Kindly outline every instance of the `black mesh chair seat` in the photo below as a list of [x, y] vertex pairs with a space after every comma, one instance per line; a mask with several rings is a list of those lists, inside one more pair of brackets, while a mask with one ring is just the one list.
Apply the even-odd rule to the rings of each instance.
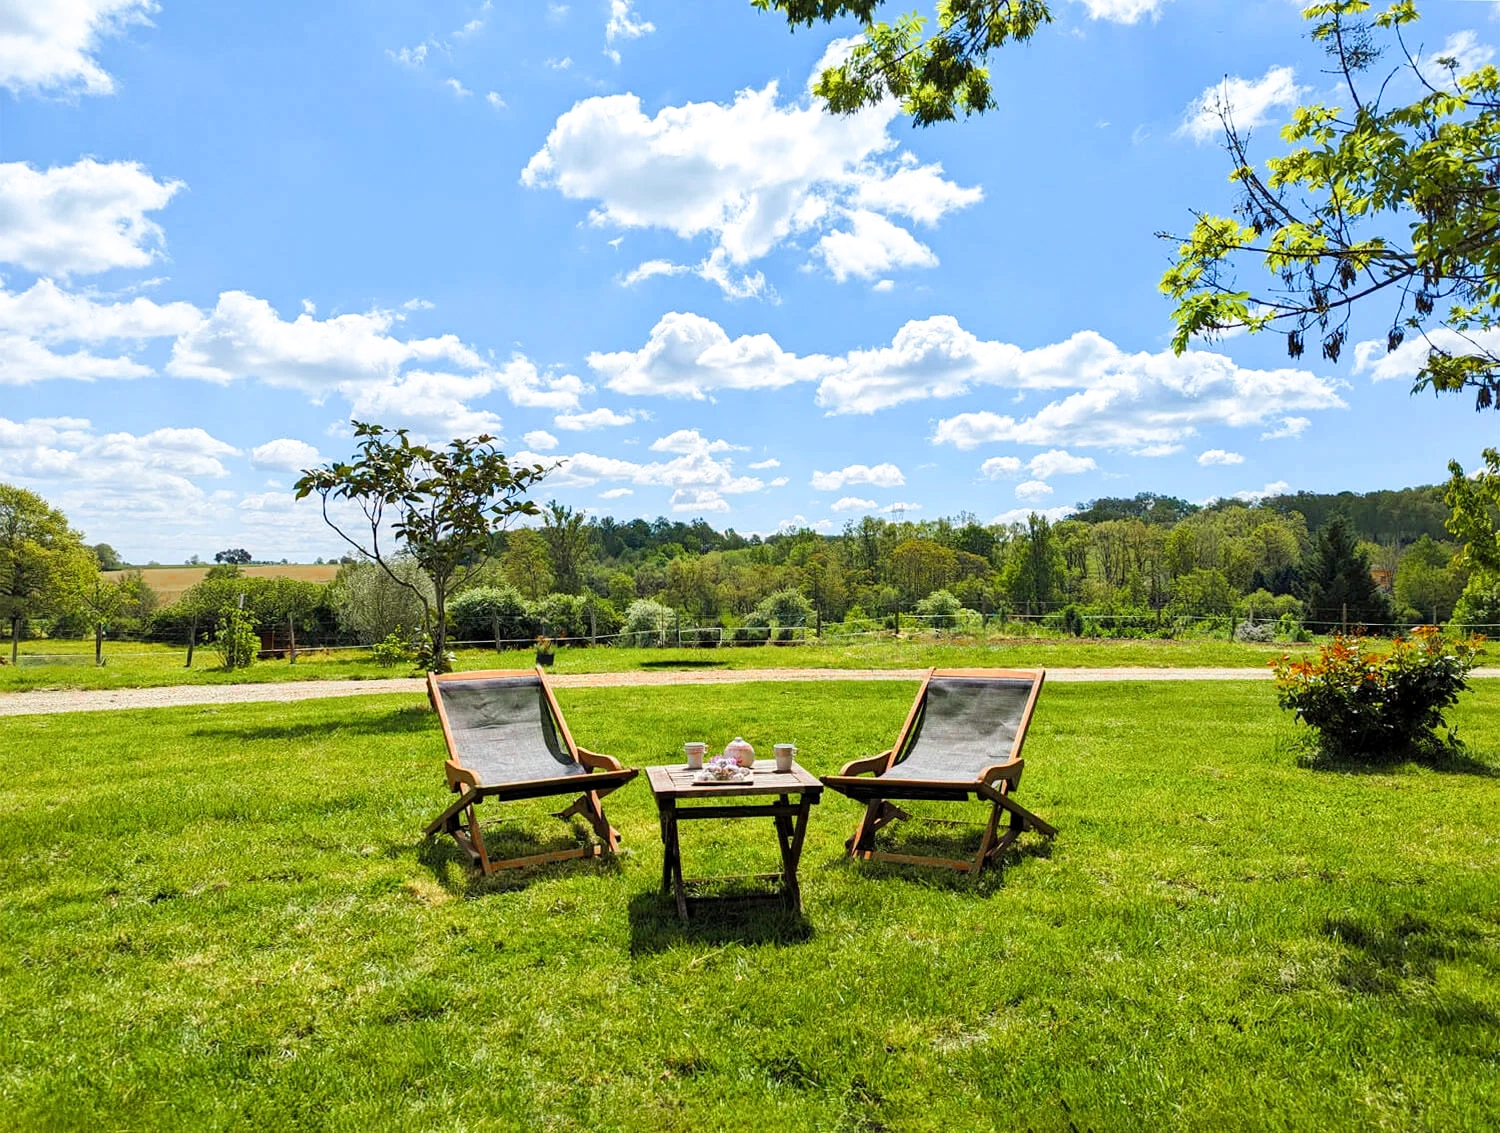
[[428, 675], [429, 698], [439, 715], [449, 756], [445, 769], [449, 788], [459, 796], [425, 829], [428, 835], [449, 833], [484, 873], [598, 854], [599, 845], [501, 860], [490, 859], [474, 808], [485, 800], [510, 801], [580, 793], [576, 801], [555, 816], [564, 819], [580, 816], [595, 830], [604, 850], [616, 851], [619, 834], [608, 823], [599, 799], [637, 776], [638, 770], [622, 767], [616, 759], [580, 748], [574, 742], [541, 670]]
[[[900, 734], [888, 752], [847, 764], [838, 775], [822, 777], [826, 786], [866, 806], [864, 816], [846, 845], [856, 858], [948, 867], [978, 873], [1025, 830], [1035, 830], [1051, 838], [1057, 831], [1012, 799], [1024, 766], [1020, 754], [1045, 673], [974, 670], [930, 671], [925, 679]], [[911, 817], [891, 800], [964, 801], [972, 797], [989, 802], [992, 811], [976, 857], [963, 860], [902, 855], [876, 850], [875, 834], [889, 823]], [[1000, 814], [1010, 814], [1009, 829], [997, 837]]]

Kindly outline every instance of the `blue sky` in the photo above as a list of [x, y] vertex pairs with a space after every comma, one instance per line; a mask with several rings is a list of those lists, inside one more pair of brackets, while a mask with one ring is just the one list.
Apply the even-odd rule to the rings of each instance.
[[[305, 559], [339, 550], [315, 513], [289, 497], [298, 467], [349, 454], [351, 414], [439, 439], [490, 430], [509, 452], [562, 463], [542, 494], [617, 518], [666, 515], [766, 533], [790, 522], [834, 530], [862, 514], [1003, 518], [1146, 489], [1196, 499], [1287, 489], [1365, 490], [1439, 481], [1451, 456], [1473, 465], [1496, 429], [1466, 398], [1410, 397], [1411, 359], [1350, 350], [1338, 364], [1287, 359], [1278, 340], [1239, 337], [1175, 358], [1159, 278], [1172, 250], [1152, 233], [1187, 226], [1191, 207], [1225, 211], [1233, 201], [1218, 140], [1195, 125], [1202, 99], [1225, 88], [1266, 156], [1290, 106], [1332, 89], [1289, 0], [1057, 0], [1057, 24], [995, 59], [996, 113], [919, 131], [888, 107], [832, 119], [809, 98], [808, 78], [853, 26], [797, 31], [740, 0], [623, 0], [190, 4], [165, 0], [0, 1], [0, 478], [39, 491], [133, 561], [172, 561], [243, 545], [259, 557]], [[1427, 0], [1418, 41], [1480, 63], [1500, 39], [1494, 3]], [[1375, 311], [1355, 339], [1380, 335]]]

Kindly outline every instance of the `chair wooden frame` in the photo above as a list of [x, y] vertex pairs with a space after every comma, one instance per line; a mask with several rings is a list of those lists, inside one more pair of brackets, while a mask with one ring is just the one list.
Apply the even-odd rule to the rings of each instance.
[[[837, 775], [823, 776], [824, 785], [865, 805], [865, 811], [846, 845], [853, 858], [948, 868], [977, 875], [1026, 830], [1034, 830], [1049, 838], [1056, 836], [1056, 829], [1012, 799], [1025, 766], [1021, 753], [1046, 672], [974, 669], [928, 670], [894, 745], [877, 755], [847, 763]], [[922, 715], [930, 683], [934, 677], [1025, 680], [1034, 682], [1017, 729], [1015, 740], [1003, 760], [984, 766], [972, 780], [889, 779], [883, 778], [899, 761]], [[894, 821], [911, 817], [891, 799], [951, 801], [967, 801], [971, 796], [992, 804], [981, 845], [972, 859], [957, 859], [903, 855], [876, 849], [875, 834]], [[1006, 830], [1000, 831], [1001, 812], [1010, 815]]]
[[[428, 673], [428, 698], [438, 714], [449, 757], [444, 764], [448, 788], [459, 796], [423, 830], [427, 838], [446, 831], [469, 857], [472, 865], [486, 875], [502, 869], [523, 867], [618, 852], [620, 834], [608, 823], [600, 799], [637, 777], [639, 770], [623, 767], [617, 759], [577, 746], [541, 666], [532, 670], [486, 670], [447, 674]], [[464, 766], [454, 740], [452, 728], [439, 690], [442, 685], [472, 680], [537, 676], [560, 737], [573, 759], [587, 770], [587, 777], [572, 775], [485, 785], [475, 771]], [[489, 856], [475, 808], [486, 799], [509, 801], [572, 793], [581, 787], [583, 777], [588, 786], [573, 803], [553, 816], [565, 821], [576, 815], [584, 818], [600, 840], [590, 846], [507, 859], [494, 859]]]

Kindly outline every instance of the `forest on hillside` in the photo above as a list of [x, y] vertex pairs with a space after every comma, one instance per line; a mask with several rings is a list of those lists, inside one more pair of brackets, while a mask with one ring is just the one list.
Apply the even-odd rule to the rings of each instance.
[[[494, 535], [489, 554], [469, 564], [447, 610], [454, 640], [500, 644], [546, 638], [577, 642], [704, 645], [753, 644], [817, 636], [929, 630], [966, 633], [1018, 623], [1059, 633], [1094, 636], [1183, 636], [1230, 633], [1247, 640], [1303, 640], [1311, 633], [1350, 630], [1384, 633], [1420, 623], [1445, 623], [1491, 633], [1500, 623], [1500, 584], [1455, 562], [1459, 546], [1445, 536], [1442, 489], [1430, 487], [1364, 495], [1298, 496], [1201, 506], [1154, 494], [1093, 500], [1056, 523], [1037, 513], [1016, 524], [984, 524], [972, 515], [895, 522], [866, 515], [833, 534], [806, 528], [746, 537], [703, 521], [595, 518], [553, 501], [541, 509], [540, 524]], [[33, 600], [12, 630], [18, 636], [140, 638], [179, 644], [203, 644], [254, 628], [266, 645], [411, 645], [424, 638], [431, 583], [413, 561], [342, 561], [333, 582], [247, 575], [248, 549], [220, 552], [206, 576], [170, 604], [159, 603], [144, 574], [128, 571], [105, 580], [99, 568], [121, 566], [109, 546], [84, 547], [70, 551], [77, 579]]]
[[[516, 642], [543, 636], [567, 640], [749, 644], [824, 632], [861, 633], [894, 628], [957, 630], [1017, 621], [1087, 636], [1174, 636], [1231, 629], [1243, 638], [1269, 640], [1343, 628], [1385, 632], [1411, 624], [1452, 621], [1477, 628], [1500, 622], [1500, 601], [1488, 579], [1472, 584], [1442, 526], [1447, 513], [1439, 487], [1362, 495], [1286, 496], [1251, 504], [1231, 501], [1201, 506], [1157, 495], [1094, 500], [1057, 523], [1038, 515], [1012, 525], [984, 524], [972, 515], [914, 521], [863, 517], [834, 534], [800, 528], [764, 537], [717, 529], [704, 521], [595, 518], [554, 502], [544, 507], [540, 524], [496, 535], [488, 560], [475, 564], [448, 610], [458, 640]], [[207, 627], [228, 593], [246, 593], [261, 625], [284, 624], [292, 591], [301, 588], [296, 615], [308, 640], [352, 640], [371, 645], [420, 625], [423, 578], [413, 563], [397, 563], [395, 579], [374, 563], [349, 561], [327, 587], [243, 578], [227, 563], [177, 603], [152, 614], [151, 630], [163, 639], [180, 639], [187, 626]]]

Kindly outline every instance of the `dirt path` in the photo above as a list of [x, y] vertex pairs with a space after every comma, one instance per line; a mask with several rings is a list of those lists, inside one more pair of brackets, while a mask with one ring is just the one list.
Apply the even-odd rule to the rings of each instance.
[[[424, 692], [424, 681], [419, 678], [315, 681], [229, 685], [189, 685], [139, 689], [34, 691], [0, 694], [0, 716], [261, 702], [287, 702], [351, 696]], [[549, 679], [556, 688], [594, 688], [729, 684], [762, 681], [916, 681], [925, 670], [877, 669], [758, 669], [752, 670], [668, 671], [554, 675]], [[1116, 667], [1108, 668], [1054, 668], [1047, 671], [1048, 683], [1267, 680], [1272, 674], [1268, 668], [1176, 668]], [[1475, 669], [1474, 678], [1500, 678], [1500, 668]]]

